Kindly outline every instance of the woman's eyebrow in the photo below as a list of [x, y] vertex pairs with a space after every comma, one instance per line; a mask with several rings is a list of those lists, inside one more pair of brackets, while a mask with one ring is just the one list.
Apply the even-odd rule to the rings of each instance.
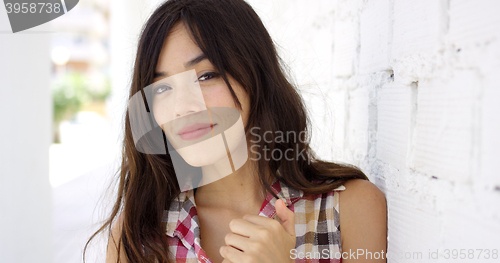
[[[207, 59], [207, 56], [203, 53], [201, 54], [200, 54], [194, 58], [185, 63], [184, 65], [186, 69], [191, 67], [197, 64], [206, 59]], [[158, 72], [155, 72], [154, 74], [154, 78], [162, 77], [166, 77], [170, 75], [166, 72], [162, 71]]]
[[197, 64], [206, 59], [207, 59], [207, 56], [203, 53], [201, 54], [198, 55], [198, 56], [191, 60], [185, 63], [184, 65], [186, 69], [191, 67]]

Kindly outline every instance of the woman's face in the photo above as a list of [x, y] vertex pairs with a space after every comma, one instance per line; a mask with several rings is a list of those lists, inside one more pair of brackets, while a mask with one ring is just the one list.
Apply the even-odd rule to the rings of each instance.
[[197, 167], [209, 165], [227, 158], [228, 152], [232, 155], [244, 142], [245, 156], [239, 157], [239, 159], [245, 158], [247, 150], [244, 129], [248, 119], [249, 103], [248, 97], [242, 86], [230, 76], [227, 77], [241, 105], [241, 110], [237, 108], [230, 91], [227, 85], [212, 64], [193, 41], [183, 23], [177, 23], [170, 31], [164, 43], [156, 66], [154, 83], [149, 86], [153, 102], [153, 113], [157, 124], [161, 126], [169, 141], [187, 163]]

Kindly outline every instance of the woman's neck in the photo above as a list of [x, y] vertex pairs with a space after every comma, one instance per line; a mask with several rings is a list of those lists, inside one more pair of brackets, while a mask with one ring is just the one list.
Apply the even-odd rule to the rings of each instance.
[[195, 196], [196, 205], [201, 207], [208, 208], [225, 209], [242, 213], [254, 213], [258, 212], [265, 198], [262, 192], [262, 188], [259, 181], [258, 174], [255, 169], [256, 163], [250, 160], [248, 160], [241, 168], [230, 174], [214, 182], [198, 187]]

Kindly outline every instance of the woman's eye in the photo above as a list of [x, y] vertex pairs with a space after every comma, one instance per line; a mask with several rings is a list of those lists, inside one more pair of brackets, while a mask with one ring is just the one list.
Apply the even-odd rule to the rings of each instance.
[[173, 88], [170, 87], [165, 85], [161, 85], [157, 87], [154, 90], [154, 94], [160, 94]]
[[205, 81], [209, 80], [218, 76], [218, 74], [214, 72], [209, 72], [204, 74], [198, 78], [198, 81]]

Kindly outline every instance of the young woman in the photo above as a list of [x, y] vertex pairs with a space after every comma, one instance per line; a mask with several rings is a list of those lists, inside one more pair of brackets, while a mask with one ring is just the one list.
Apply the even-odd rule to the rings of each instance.
[[[285, 75], [271, 38], [253, 9], [242, 0], [170, 0], [160, 6], [147, 21], [139, 42], [130, 93], [129, 109], [126, 116], [123, 158], [120, 174], [118, 196], [111, 216], [98, 233], [107, 229], [111, 231], [108, 245], [107, 262], [386, 262], [386, 206], [384, 196], [358, 168], [317, 160], [309, 146], [308, 121], [302, 99]], [[186, 181], [188, 170], [180, 169], [179, 160], [199, 168], [198, 182]], [[223, 139], [209, 147], [201, 144], [218, 136]], [[190, 118], [207, 117], [203, 122], [189, 122]], [[240, 121], [243, 128], [234, 129]], [[222, 156], [216, 145], [222, 145]]]

